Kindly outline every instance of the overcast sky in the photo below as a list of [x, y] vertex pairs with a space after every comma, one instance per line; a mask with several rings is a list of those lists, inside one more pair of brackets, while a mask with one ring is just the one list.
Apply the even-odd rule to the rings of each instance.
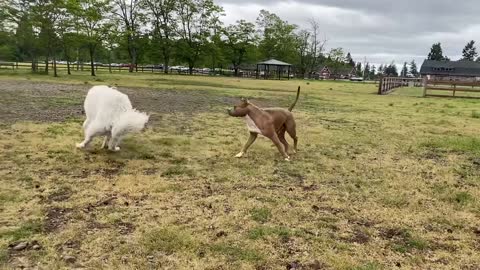
[[254, 23], [261, 9], [265, 9], [278, 15], [284, 20], [302, 27], [308, 27], [308, 19], [313, 18], [319, 22], [322, 32], [328, 39], [327, 48], [338, 47], [343, 47], [346, 52], [350, 51], [355, 61], [362, 61], [365, 56], [368, 62], [377, 64], [384, 63], [389, 63], [393, 60], [399, 65], [406, 61], [416, 60], [419, 67], [427, 55], [432, 44], [441, 41], [444, 53], [453, 60], [460, 58], [461, 52], [466, 43], [471, 40], [480, 40], [480, 2], [476, 0], [360, 0], [297, 0], [291, 1], [277, 0], [215, 0], [224, 8], [226, 16], [222, 18], [225, 24], [233, 23], [241, 18]]

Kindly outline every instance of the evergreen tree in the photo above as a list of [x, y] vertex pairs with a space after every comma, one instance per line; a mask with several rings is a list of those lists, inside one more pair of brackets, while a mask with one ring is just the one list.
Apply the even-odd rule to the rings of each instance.
[[362, 70], [362, 66], [361, 62], [358, 62], [356, 65], [356, 76], [361, 77], [362, 77], [363, 72]]
[[475, 41], [473, 40], [471, 40], [465, 47], [462, 52], [462, 59], [460, 60], [473, 61], [474, 61], [478, 55], [477, 50], [476, 52]]
[[443, 51], [441, 45], [441, 43], [436, 43], [434, 44], [433, 44], [430, 52], [427, 59], [430, 60], [444, 61], [443, 60], [449, 61], [449, 59], [447, 57], [443, 56]]
[[398, 76], [398, 71], [396, 66], [393, 61], [392, 63], [385, 68], [384, 73], [387, 76], [396, 76], [394, 77]]
[[345, 62], [352, 67], [356, 66], [355, 65], [355, 63], [352, 58], [350, 52], [348, 52], [346, 58], [345, 57]]
[[377, 74], [381, 76], [385, 75], [384, 74], [385, 69], [383, 65], [384, 64], [381, 64], [378, 69], [378, 70]]
[[418, 77], [419, 73], [417, 67], [417, 66], [414, 60], [412, 60], [410, 64], [410, 74], [415, 77]]
[[373, 64], [370, 70], [369, 78], [371, 79], [375, 78], [376, 74], [376, 66], [374, 65]]
[[404, 63], [401, 73], [401, 77], [407, 77], [408, 73], [407, 62], [404, 62]]
[[363, 75], [364, 79], [366, 79], [370, 77], [370, 67], [369, 63], [366, 63], [365, 68], [364, 66], [364, 71], [362, 75]]

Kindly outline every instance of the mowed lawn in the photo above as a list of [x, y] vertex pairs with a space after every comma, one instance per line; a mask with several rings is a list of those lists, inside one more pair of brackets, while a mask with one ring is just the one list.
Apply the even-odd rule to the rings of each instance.
[[[93, 79], [85, 74], [57, 78], [4, 71], [0, 77], [0, 208], [0, 264], [5, 268], [80, 269], [480, 269], [480, 100], [466, 99], [420, 98], [421, 89], [401, 89], [388, 96], [377, 96], [375, 84], [294, 80], [290, 81], [270, 81], [214, 77], [167, 76], [156, 74], [101, 74]], [[110, 84], [129, 94], [135, 107], [153, 113], [151, 124], [146, 132], [126, 139], [120, 153], [111, 153], [99, 149], [102, 140], [96, 139], [88, 151], [75, 149], [75, 143], [82, 141], [82, 101], [91, 84]], [[286, 163], [268, 139], [260, 138], [244, 158], [234, 158], [249, 135], [242, 119], [229, 117], [224, 110], [244, 95], [260, 105], [287, 107], [294, 99], [297, 85], [302, 87], [301, 97], [294, 110], [298, 128], [299, 152]]]

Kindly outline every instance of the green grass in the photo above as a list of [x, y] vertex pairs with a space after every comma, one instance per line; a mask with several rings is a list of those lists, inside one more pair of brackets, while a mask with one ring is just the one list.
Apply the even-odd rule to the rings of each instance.
[[142, 245], [150, 252], [162, 252], [166, 254], [172, 254], [176, 252], [185, 252], [194, 250], [196, 248], [196, 244], [194, 240], [191, 235], [179, 229], [175, 228], [159, 228], [146, 232], [143, 237], [142, 241]]
[[11, 229], [8, 229], [0, 231], [0, 238], [2, 239], [6, 239], [12, 242], [15, 242], [19, 240], [27, 240], [32, 236], [41, 232], [42, 230], [42, 225], [43, 224], [38, 221], [28, 221], [19, 227]]
[[[417, 88], [402, 88], [387, 96], [378, 96], [376, 84], [303, 80], [271, 81], [218, 77], [150, 74], [100, 73], [93, 80], [86, 72], [57, 78], [20, 72], [1, 71], [0, 88], [17, 84], [26, 89], [33, 84], [49, 82], [80, 89], [64, 95], [61, 91], [52, 96], [33, 97], [21, 90], [9, 96], [0, 90], [0, 104], [3, 108], [23, 102], [43, 106], [39, 111], [55, 115], [69, 108], [80, 110], [84, 91], [91, 84], [109, 84], [132, 89], [134, 106], [158, 114], [146, 133], [126, 136], [120, 152], [114, 153], [99, 149], [102, 140], [96, 139], [89, 150], [79, 151], [74, 144], [82, 140], [82, 117], [70, 118], [63, 122], [33, 122], [22, 120], [25, 113], [18, 109], [15, 121], [2, 125], [0, 131], [0, 176], [2, 187], [0, 194], [0, 263], [7, 268], [34, 267], [45, 269], [68, 269], [74, 267], [61, 259], [64, 254], [76, 255], [77, 265], [89, 269], [117, 268], [127, 269], [283, 269], [294, 264], [305, 270], [321, 264], [327, 269], [462, 269], [479, 263], [477, 228], [480, 205], [480, 158], [480, 123], [477, 116], [478, 100], [443, 98], [421, 98], [422, 90]], [[243, 120], [226, 116], [225, 109], [242, 96], [250, 97], [253, 102], [286, 108], [293, 101], [298, 84], [302, 87], [301, 97], [294, 111], [299, 139], [299, 152], [285, 163], [269, 140], [259, 137], [244, 159], [235, 158], [248, 136]], [[42, 250], [28, 250], [11, 255], [7, 247], [16, 241], [34, 241], [42, 243]], [[192, 99], [192, 105], [162, 103], [161, 94], [195, 97], [200, 93], [199, 100]]]

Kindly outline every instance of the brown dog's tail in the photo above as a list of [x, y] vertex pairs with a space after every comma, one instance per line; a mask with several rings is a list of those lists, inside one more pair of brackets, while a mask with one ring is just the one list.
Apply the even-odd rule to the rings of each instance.
[[299, 98], [300, 92], [300, 86], [298, 86], [297, 95], [295, 100], [292, 105], [288, 108], [288, 112], [289, 111], [291, 112], [296, 104]]

